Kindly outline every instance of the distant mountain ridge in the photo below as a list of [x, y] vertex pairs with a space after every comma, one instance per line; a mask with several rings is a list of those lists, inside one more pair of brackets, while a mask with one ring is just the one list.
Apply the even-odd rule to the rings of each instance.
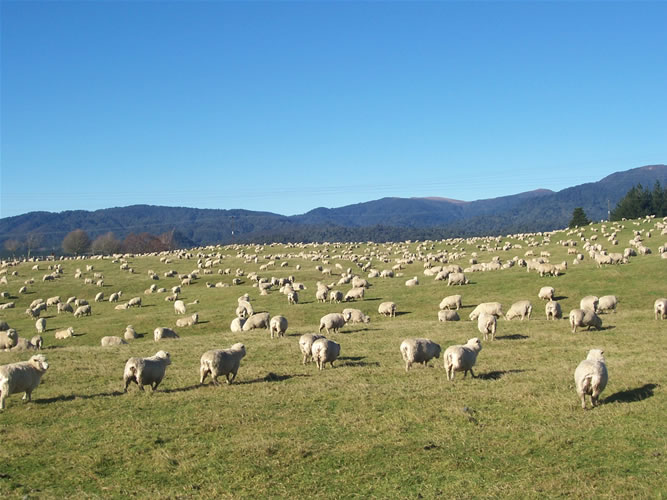
[[650, 165], [611, 174], [598, 181], [571, 187], [557, 192], [541, 189], [486, 200], [464, 201], [440, 197], [386, 198], [335, 208], [316, 208], [304, 214], [290, 216], [241, 209], [225, 210], [136, 205], [91, 211], [35, 212], [0, 219], [0, 244], [9, 239], [24, 240], [28, 234], [39, 234], [42, 251], [59, 251], [62, 240], [67, 233], [75, 229], [84, 229], [92, 239], [111, 230], [121, 240], [131, 233], [159, 234], [174, 230], [182, 246], [193, 246], [232, 242], [347, 241], [418, 239], [552, 230], [566, 226], [575, 207], [582, 206], [591, 220], [606, 219], [608, 206], [612, 209], [633, 185], [652, 187], [656, 181], [667, 186], [667, 165]]

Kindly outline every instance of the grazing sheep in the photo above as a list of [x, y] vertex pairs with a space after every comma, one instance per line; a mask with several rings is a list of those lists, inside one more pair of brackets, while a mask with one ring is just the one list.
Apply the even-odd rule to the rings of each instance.
[[340, 353], [340, 344], [325, 338], [314, 340], [311, 351], [312, 358], [316, 363], [320, 371], [323, 370], [326, 363], [330, 363], [332, 368], [334, 367], [333, 363], [338, 357]]
[[92, 312], [91, 307], [90, 305], [84, 305], [77, 307], [77, 308], [74, 313], [74, 317], [80, 317], [86, 315], [86, 316], [90, 316]]
[[23, 400], [30, 401], [32, 392], [39, 384], [42, 376], [47, 370], [49, 365], [44, 355], [39, 354], [31, 357], [29, 361], [21, 362], [0, 366], [0, 410], [5, 409], [5, 401], [8, 396], [15, 393], [24, 392]]
[[0, 350], [8, 350], [15, 346], [18, 342], [18, 332], [14, 329], [9, 329], [5, 331], [0, 331]]
[[260, 312], [252, 315], [247, 319], [243, 325], [242, 330], [245, 332], [255, 329], [262, 328], [270, 329], [270, 316], [268, 312]]
[[104, 301], [104, 293], [102, 292], [100, 292], [96, 294], [94, 301], [96, 302], [100, 302]]
[[587, 296], [582, 298], [580, 302], [580, 309], [586, 310], [594, 312], [597, 312], [598, 309], [599, 299], [597, 296]]
[[655, 300], [654, 307], [654, 311], [655, 319], [667, 319], [667, 298], [660, 298]]
[[125, 330], [124, 335], [125, 340], [132, 340], [137, 338], [137, 334], [133, 326], [132, 325], [128, 325]]
[[454, 345], [447, 348], [444, 354], [444, 366], [446, 370], [448, 380], [454, 380], [455, 371], [464, 371], [464, 379], [470, 370], [472, 378], [476, 377], [472, 369], [476, 362], [477, 357], [482, 348], [481, 341], [477, 338], [472, 338], [464, 345]]
[[479, 304], [469, 315], [469, 319], [472, 321], [478, 318], [479, 315], [483, 312], [493, 315], [497, 317], [503, 317], [502, 306], [499, 302], [488, 302]]
[[469, 280], [465, 276], [464, 272], [450, 272], [448, 277], [448, 281], [447, 286], [458, 285], [464, 285], [469, 284]]
[[545, 286], [540, 289], [538, 294], [538, 298], [545, 300], [553, 300], [555, 292], [554, 288], [549, 286]]
[[485, 312], [481, 312], [478, 318], [478, 331], [484, 335], [484, 340], [488, 340], [488, 336], [491, 335], [491, 340], [494, 340], [496, 331], [497, 321], [496, 316], [489, 314]]
[[358, 323], [368, 323], [371, 321], [369, 316], [365, 315], [361, 310], [357, 309], [349, 308], [345, 308], [342, 313], [347, 323], [355, 324]]
[[127, 390], [130, 382], [136, 383], [140, 390], [144, 391], [143, 385], [150, 385], [153, 391], [155, 391], [165, 376], [166, 368], [171, 362], [169, 353], [161, 350], [157, 352], [154, 356], [146, 358], [133, 357], [129, 358], [125, 365], [124, 374], [124, 394]]
[[529, 320], [532, 312], [532, 305], [530, 301], [526, 300], [522, 300], [514, 303], [510, 308], [505, 317], [508, 321], [509, 320], [520, 317], [522, 321], [526, 318]]
[[241, 360], [246, 354], [246, 350], [244, 344], [240, 343], [236, 343], [228, 349], [214, 350], [209, 350], [202, 355], [200, 361], [200, 384], [203, 384], [207, 375], [210, 375], [214, 384], [219, 385], [217, 377], [225, 374], [227, 384], [232, 384], [237, 374]]
[[379, 305], [378, 309], [378, 313], [385, 316], [395, 317], [396, 315], [396, 311], [397, 307], [395, 303], [390, 301], [388, 302], [384, 302]]
[[440, 303], [439, 308], [441, 310], [450, 309], [454, 309], [459, 310], [462, 306], [462, 299], [461, 295], [453, 295], [445, 297]]
[[237, 317], [231, 322], [230, 329], [233, 332], [239, 332], [243, 331], [243, 326], [245, 322], [245, 318], [239, 318]]
[[176, 326], [179, 327], [183, 327], [192, 326], [198, 323], [198, 315], [199, 314], [195, 313], [190, 317], [183, 318], [179, 318], [176, 322]]
[[547, 320], [553, 320], [562, 318], [562, 312], [560, 304], [556, 301], [551, 300], [546, 303], [545, 310]]
[[612, 295], [607, 295], [600, 298], [598, 302], [597, 311], [601, 313], [609, 311], [616, 312], [616, 308], [618, 303], [616, 296]]
[[239, 318], [247, 318], [254, 314], [254, 310], [252, 306], [249, 301], [244, 299], [244, 296], [238, 299], [238, 305], [236, 309], [236, 316]]
[[335, 302], [337, 303], [341, 303], [343, 299], [343, 294], [341, 291], [337, 290], [333, 290], [329, 292], [329, 303]]
[[591, 327], [595, 327], [598, 331], [602, 326], [602, 321], [596, 313], [590, 310], [574, 309], [569, 313], [569, 319], [573, 334], [576, 333], [576, 328], [586, 326], [589, 331]]
[[142, 305], [142, 298], [140, 297], [135, 297], [131, 299], [130, 299], [127, 304], [128, 307], [141, 307]]
[[440, 345], [428, 339], [422, 338], [410, 338], [403, 341], [400, 346], [400, 351], [405, 362], [405, 370], [408, 372], [413, 363], [422, 363], [425, 367], [431, 359], [440, 357], [441, 349]]
[[120, 297], [121, 297], [122, 293], [121, 291], [113, 293], [112, 293], [109, 298], [109, 302], [118, 302]]
[[115, 346], [127, 344], [127, 342], [123, 339], [117, 336], [104, 336], [101, 340], [101, 346], [104, 347]]
[[158, 341], [164, 339], [176, 339], [180, 338], [178, 334], [174, 331], [168, 328], [164, 327], [157, 327], [154, 331], [154, 341]]
[[439, 311], [438, 312], [438, 319], [440, 322], [455, 321], [459, 321], [460, 319], [458, 312], [454, 310], [455, 311], [449, 310], [441, 310]]
[[303, 355], [303, 364], [313, 361], [312, 356], [312, 345], [316, 340], [326, 338], [322, 335], [316, 334], [305, 334], [300, 337], [299, 342], [299, 346], [301, 351]]
[[324, 328], [328, 336], [331, 332], [337, 333], [346, 323], [345, 317], [339, 313], [329, 313], [321, 318], [319, 325], [319, 332], [321, 333]]
[[38, 333], [44, 333], [46, 330], [46, 319], [44, 318], [40, 318], [36, 321], [35, 326]]
[[271, 318], [270, 323], [270, 335], [272, 339], [275, 333], [277, 337], [284, 337], [286, 331], [288, 327], [288, 323], [287, 319], [283, 316], [278, 315]]
[[608, 374], [605, 362], [604, 351], [599, 349], [591, 349], [588, 353], [587, 358], [580, 363], [575, 370], [574, 377], [577, 393], [581, 401], [583, 409], [586, 409], [586, 395], [590, 395], [592, 407], [597, 406], [599, 396], [606, 386], [608, 379]]
[[363, 287], [358, 287], [350, 289], [345, 295], [344, 298], [345, 302], [358, 299], [363, 299], [365, 294], [365, 288]]
[[62, 303], [62, 302], [57, 304], [57, 311], [59, 315], [62, 312], [66, 312], [73, 313], [74, 311], [71, 304], [67, 303]]
[[68, 328], [64, 330], [60, 330], [55, 332], [55, 339], [62, 340], [73, 337], [74, 335], [74, 331], [73, 327], [68, 327]]
[[288, 294], [288, 304], [290, 305], [294, 305], [298, 304], [299, 298], [298, 293], [295, 291], [293, 291]]

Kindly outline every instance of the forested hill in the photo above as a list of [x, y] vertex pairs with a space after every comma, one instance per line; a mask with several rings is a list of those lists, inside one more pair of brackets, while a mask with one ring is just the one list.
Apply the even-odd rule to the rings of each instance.
[[575, 207], [583, 207], [590, 220], [606, 219], [608, 206], [612, 208], [637, 183], [650, 188], [658, 181], [667, 186], [667, 165], [651, 165], [612, 174], [597, 182], [583, 184], [555, 192], [544, 189], [492, 199], [467, 202], [441, 198], [388, 198], [336, 208], [318, 208], [304, 214], [289, 217], [267, 212], [244, 210], [221, 210], [137, 205], [93, 211], [36, 212], [0, 219], [0, 244], [10, 239], [24, 241], [30, 236], [36, 239], [42, 252], [59, 252], [64, 235], [75, 229], [84, 229], [92, 239], [111, 231], [121, 240], [131, 234], [149, 233], [157, 235], [172, 231], [180, 247], [234, 242], [349, 241], [419, 239], [548, 230], [566, 227]]

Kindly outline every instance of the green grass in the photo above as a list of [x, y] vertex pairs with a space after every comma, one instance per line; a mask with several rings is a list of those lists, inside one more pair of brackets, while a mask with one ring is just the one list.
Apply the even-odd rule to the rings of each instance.
[[[356, 264], [339, 256], [374, 252], [373, 268], [388, 269], [406, 252], [417, 253], [417, 244], [246, 247], [246, 254], [258, 254], [258, 263], [245, 263], [234, 247], [192, 250], [194, 257], [161, 264], [157, 255], [129, 258], [136, 275], [123, 272], [110, 259], [62, 261], [65, 272], [57, 282], [41, 282], [45, 270], [31, 271], [32, 262], [10, 268], [9, 285], [0, 287], [15, 296], [16, 309], [0, 311], [0, 316], [27, 338], [35, 334], [34, 322], [23, 313], [32, 299], [74, 295], [90, 300], [94, 315], [80, 319], [48, 309], [45, 345], [50, 367], [29, 404], [12, 394], [0, 416], [0, 497], [58, 498], [73, 497], [237, 498], [242, 497], [408, 498], [573, 497], [585, 498], [664, 497], [667, 448], [664, 354], [667, 346], [667, 323], [653, 320], [653, 300], [667, 295], [667, 262], [656, 253], [667, 238], [655, 230], [646, 243], [655, 253], [633, 258], [628, 265], [600, 269], [589, 259], [558, 277], [541, 277], [522, 268], [470, 274], [471, 285], [453, 288], [423, 275], [423, 263], [416, 259], [394, 279], [374, 278], [364, 301], [348, 304], [320, 304], [315, 301], [315, 281], [338, 281], [337, 262], [364, 276]], [[405, 337], [429, 337], [444, 347], [480, 335], [466, 316], [478, 302], [499, 300], [505, 309], [518, 299], [531, 299], [534, 309], [531, 321], [499, 321], [496, 342], [484, 342], [475, 370], [478, 377], [447, 382], [441, 359], [406, 373], [398, 348]], [[152, 283], [169, 288], [179, 281], [162, 277], [169, 268], [185, 274], [197, 268], [197, 252], [227, 254], [220, 267], [257, 272], [267, 253], [286, 255], [260, 276], [294, 276], [308, 287], [295, 307], [276, 291], [262, 297], [246, 277], [240, 286], [205, 288], [205, 281], [230, 283], [233, 275], [204, 275], [181, 294], [185, 302], [201, 301], [187, 312], [199, 312], [202, 324], [178, 329], [172, 303], [164, 302], [164, 294], [143, 295]], [[341, 357], [334, 368], [318, 372], [314, 364], [303, 366], [297, 342], [301, 333], [316, 332], [321, 315], [355, 306], [372, 316], [371, 324], [348, 326], [330, 337], [341, 344]], [[566, 320], [547, 322], [537, 292], [544, 285], [554, 286], [565, 316], [586, 295], [616, 294], [620, 300], [617, 313], [602, 315], [604, 330], [572, 334]], [[610, 377], [600, 408], [582, 411], [574, 389], [573, 371], [591, 347], [604, 348]], [[227, 347], [240, 340], [248, 349], [234, 386], [198, 386], [199, 357], [207, 349]], [[123, 366], [129, 356], [150, 356], [160, 349], [169, 350], [173, 360], [157, 393], [140, 393], [134, 385], [121, 395]], [[286, 315], [290, 324], [286, 338], [271, 340], [266, 330], [232, 334], [229, 329], [238, 297], [248, 291], [255, 310]], [[123, 289], [123, 300], [142, 295], [144, 308], [116, 312], [112, 304], [91, 302], [99, 289], [72, 277], [88, 263], [105, 276], [104, 294]], [[484, 263], [496, 254], [504, 261], [525, 254], [528, 242], [508, 238], [524, 248], [489, 252], [476, 248], [482, 241], [457, 243], [467, 254], [458, 261], [465, 268], [473, 250]], [[456, 293], [464, 295], [460, 323], [438, 323], [437, 312], [441, 298]], [[145, 336], [124, 347], [100, 348], [99, 339], [106, 335], [122, 335], [128, 323]], [[551, 243], [533, 249], [552, 251], [551, 262], [573, 261], [557, 240], [577, 238], [564, 232], [551, 236]], [[307, 253], [325, 251], [336, 276], [322, 277]], [[174, 327], [182, 339], [154, 344], [151, 333], [156, 326]], [[383, 300], [396, 301], [400, 314], [396, 319], [380, 317], [376, 309]], [[629, 220], [612, 252], [624, 248], [636, 226]], [[29, 359], [30, 353], [0, 352], [0, 364]], [[74, 325], [77, 337], [56, 341], [53, 332]], [[447, 242], [431, 242], [424, 254], [452, 248]], [[27, 295], [16, 296], [19, 288], [30, 277], [36, 278]], [[408, 289], [403, 282], [417, 274], [421, 285]], [[156, 283], [147, 277], [150, 268], [162, 276]], [[386, 254], [390, 263], [377, 260]]]

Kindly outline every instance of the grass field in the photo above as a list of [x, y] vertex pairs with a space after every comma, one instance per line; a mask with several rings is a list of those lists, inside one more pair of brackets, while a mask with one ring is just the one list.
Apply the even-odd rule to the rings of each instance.
[[[661, 498], [666, 496], [667, 415], [665, 354], [667, 350], [667, 321], [654, 321], [653, 301], [667, 295], [667, 263], [656, 251], [667, 239], [655, 230], [644, 242], [654, 253], [631, 258], [629, 264], [599, 268], [589, 257], [578, 234], [554, 233], [546, 243], [542, 235], [469, 241], [205, 248], [192, 250], [190, 259], [173, 257], [167, 265], [157, 256], [128, 257], [135, 274], [120, 270], [111, 258], [61, 261], [65, 272], [55, 282], [42, 282], [47, 262], [34, 272], [31, 262], [8, 268], [8, 284], [0, 287], [11, 294], [17, 308], [0, 311], [0, 317], [26, 338], [35, 335], [34, 321], [23, 312], [35, 298], [78, 296], [92, 303], [92, 316], [78, 319], [50, 308], [45, 314], [48, 331], [43, 335], [50, 368], [28, 404], [11, 395], [0, 415], [0, 498], [124, 497], [181, 498], [375, 498], [496, 497]], [[480, 335], [467, 315], [478, 302], [501, 301], [504, 310], [521, 298], [533, 301], [533, 318], [525, 322], [499, 320], [496, 341], [484, 342], [475, 367], [477, 377], [447, 381], [442, 358], [406, 373], [398, 348], [404, 337], [427, 337], [446, 347]], [[467, 274], [471, 284], [454, 288], [423, 275], [422, 253], [459, 252], [458, 263], [466, 267], [473, 251], [483, 263], [498, 255], [503, 263], [530, 250], [551, 252], [551, 263], [573, 260], [559, 240], [575, 239], [586, 260], [557, 277], [543, 277], [522, 267]], [[298, 340], [303, 333], [316, 332], [321, 315], [357, 306], [373, 318], [369, 324], [349, 325], [330, 337], [341, 344], [341, 356], [333, 369], [301, 364]], [[393, 279], [372, 278], [365, 299], [351, 304], [319, 304], [315, 299], [316, 281], [336, 282], [341, 274], [335, 263], [365, 277], [351, 255], [369, 257], [374, 269], [389, 269], [402, 257], [414, 260]], [[546, 284], [554, 287], [565, 317], [583, 296], [615, 294], [619, 299], [618, 312], [602, 315], [603, 329], [572, 333], [566, 320], [547, 322], [537, 291]], [[170, 288], [180, 280], [162, 276], [170, 268], [185, 274], [197, 269], [198, 254], [226, 255], [212, 275], [202, 275], [180, 295], [186, 303], [198, 300], [187, 312], [199, 312], [201, 324], [176, 329], [176, 316], [164, 293], [144, 295], [151, 283]], [[574, 386], [574, 369], [591, 348], [604, 348], [610, 378], [598, 409], [582, 411]], [[123, 367], [129, 356], [150, 356], [160, 349], [169, 350], [173, 361], [162, 384], [154, 394], [139, 392], [135, 385], [122, 394]], [[228, 347], [242, 341], [247, 348], [235, 385], [198, 385], [200, 355], [208, 349]], [[267, 331], [229, 332], [238, 297], [248, 291], [255, 310], [285, 315], [290, 322], [286, 338], [270, 339]], [[276, 289], [262, 297], [246, 275], [254, 270], [264, 278], [293, 276], [307, 286], [294, 306]], [[582, 229], [585, 238], [595, 234], [612, 253], [627, 246], [633, 230], [654, 228], [655, 221], [638, 225], [627, 220], [614, 248], [602, 235], [600, 224]], [[436, 314], [442, 297], [462, 293], [461, 322], [439, 323]], [[122, 289], [122, 301], [141, 295], [142, 308], [117, 311], [110, 302], [94, 303], [93, 298], [101, 289], [106, 295]], [[119, 347], [99, 348], [101, 336], [122, 334], [129, 323], [144, 337]], [[78, 267], [85, 273], [87, 263], [105, 275], [102, 289], [73, 277]], [[151, 334], [156, 326], [173, 327], [182, 338], [155, 344]], [[245, 271], [242, 285], [207, 289], [205, 281], [231, 283], [235, 268]], [[376, 308], [384, 300], [397, 302], [397, 318], [380, 317]], [[322, 277], [310, 255], [324, 255], [335, 275]], [[0, 365], [29, 359], [30, 352], [0, 352]], [[74, 326], [76, 337], [55, 341], [54, 331]], [[283, 255], [272, 268], [259, 272], [266, 255]], [[501, 246], [506, 242], [522, 246], [506, 251], [483, 248]], [[421, 284], [409, 289], [403, 283], [417, 275]], [[32, 276], [27, 295], [17, 291]], [[150, 280], [147, 270], [158, 272], [160, 281]], [[216, 274], [223, 268], [232, 268], [232, 275]], [[241, 251], [258, 259], [247, 262]]]

